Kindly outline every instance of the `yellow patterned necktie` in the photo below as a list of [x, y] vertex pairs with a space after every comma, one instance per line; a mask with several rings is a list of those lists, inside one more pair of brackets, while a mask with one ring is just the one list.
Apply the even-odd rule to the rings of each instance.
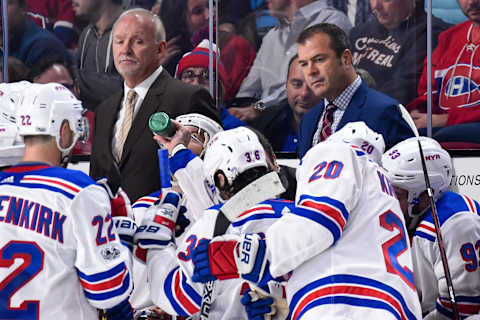
[[124, 145], [132, 124], [134, 112], [135, 103], [137, 95], [137, 93], [132, 89], [128, 92], [125, 104], [125, 117], [119, 132], [116, 145], [116, 152], [117, 160], [120, 161], [121, 159]]

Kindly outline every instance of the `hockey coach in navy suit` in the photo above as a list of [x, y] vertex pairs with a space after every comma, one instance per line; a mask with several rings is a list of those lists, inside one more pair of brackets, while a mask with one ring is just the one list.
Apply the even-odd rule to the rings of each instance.
[[323, 98], [322, 102], [303, 116], [300, 126], [298, 152], [301, 157], [314, 145], [326, 139], [329, 135], [343, 127], [347, 122], [363, 121], [373, 130], [381, 134], [385, 141], [387, 149], [407, 138], [413, 136], [413, 132], [402, 117], [398, 107], [399, 102], [381, 93], [369, 88], [356, 73], [352, 63], [352, 56], [349, 46], [348, 38], [344, 31], [332, 24], [323, 23], [309, 27], [302, 32], [297, 40], [299, 57], [298, 62], [305, 75], [308, 84], [316, 96]]

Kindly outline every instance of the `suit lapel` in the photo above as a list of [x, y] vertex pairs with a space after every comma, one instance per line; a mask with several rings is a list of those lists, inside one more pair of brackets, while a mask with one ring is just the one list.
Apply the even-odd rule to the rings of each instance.
[[109, 152], [113, 155], [112, 144], [112, 139], [116, 139], [113, 135], [115, 123], [116, 123], [121, 106], [123, 95], [122, 93], [118, 93], [112, 100], [112, 106], [115, 106], [116, 110], [106, 110], [102, 112], [104, 118], [102, 121], [101, 125], [103, 128], [102, 132], [105, 132], [105, 137], [108, 137], [107, 143]]
[[161, 97], [165, 91], [167, 83], [171, 78], [165, 70], [163, 70], [149, 89], [133, 121], [132, 126], [128, 134], [123, 150], [120, 166], [124, 163], [126, 159], [129, 155], [134, 145], [140, 138], [145, 129], [148, 124], [148, 120], [151, 115], [157, 111], [162, 103]]
[[318, 128], [319, 122], [322, 114], [325, 107], [324, 103], [324, 99], [322, 99], [322, 101], [318, 106], [316, 109], [314, 114], [312, 114], [312, 124], [314, 125], [308, 126], [309, 130], [308, 134], [307, 132], [307, 137], [309, 137], [308, 143], [310, 147], [311, 145], [312, 147], [313, 137]]
[[361, 84], [354, 94], [351, 101], [346, 109], [338, 126], [336, 129], [337, 131], [343, 127], [346, 124], [350, 122], [359, 121], [361, 111], [364, 106], [368, 89], [365, 83], [364, 84], [363, 80]]

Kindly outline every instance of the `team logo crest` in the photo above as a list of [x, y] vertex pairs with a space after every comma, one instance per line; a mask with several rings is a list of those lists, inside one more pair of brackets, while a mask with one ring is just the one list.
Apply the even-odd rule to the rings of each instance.
[[110, 261], [115, 259], [120, 256], [120, 250], [114, 246], [112, 245], [111, 245], [102, 249], [101, 252], [102, 257], [107, 261]]
[[[437, 88], [439, 93], [439, 99], [438, 104], [441, 109], [448, 110], [452, 107], [461, 108], [476, 106], [480, 103], [480, 67], [470, 67], [470, 65], [462, 64], [458, 64], [454, 69], [454, 65], [444, 70], [439, 70], [435, 72], [435, 80], [437, 84]], [[455, 75], [452, 74], [455, 68]], [[471, 78], [469, 76], [471, 70]]]

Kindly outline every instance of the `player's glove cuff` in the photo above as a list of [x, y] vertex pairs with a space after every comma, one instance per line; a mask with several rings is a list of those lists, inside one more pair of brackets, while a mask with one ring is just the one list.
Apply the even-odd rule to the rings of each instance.
[[267, 265], [266, 248], [265, 240], [262, 240], [258, 234], [244, 234], [241, 240], [237, 245], [235, 249], [235, 263], [238, 269], [238, 273], [245, 279], [254, 283], [264, 282], [266, 283], [271, 280], [271, 276], [268, 276], [269, 279], [264, 279], [269, 272], [265, 273], [266, 269], [268, 271]]
[[173, 237], [176, 222], [180, 209], [180, 196], [177, 192], [169, 191], [162, 195], [162, 199], [148, 208], [142, 221], [135, 234], [134, 239], [135, 243], [141, 248], [146, 249], [162, 249], [169, 244]]
[[133, 219], [129, 217], [120, 217], [112, 217], [118, 234], [120, 238], [121, 243], [127, 247], [132, 253], [133, 249], [133, 241], [137, 228], [137, 226]]

